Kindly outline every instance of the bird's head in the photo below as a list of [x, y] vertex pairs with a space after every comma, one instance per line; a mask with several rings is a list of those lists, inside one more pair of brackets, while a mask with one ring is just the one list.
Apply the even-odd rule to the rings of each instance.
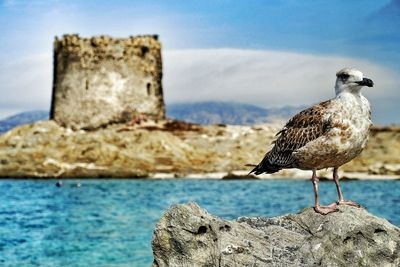
[[374, 84], [372, 80], [367, 78], [364, 78], [362, 72], [356, 69], [352, 68], [345, 68], [343, 69], [342, 69], [336, 73], [337, 79], [336, 78], [335, 89], [336, 95], [337, 95], [343, 92], [358, 93], [359, 93], [362, 87], [364, 86], [373, 87]]

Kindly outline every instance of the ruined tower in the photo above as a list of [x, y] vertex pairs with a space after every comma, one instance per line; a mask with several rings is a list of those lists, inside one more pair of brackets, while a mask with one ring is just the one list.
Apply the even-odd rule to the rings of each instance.
[[51, 112], [51, 118], [61, 125], [75, 129], [93, 129], [117, 122], [128, 122], [139, 114], [143, 114], [150, 118], [162, 120], [165, 116], [165, 111], [162, 88], [162, 72], [161, 45], [156, 36], [141, 36], [125, 38], [112, 38], [108, 36], [101, 36], [89, 38], [81, 38], [76, 34], [65, 35], [59, 40], [56, 36], [54, 43], [54, 66], [53, 89]]

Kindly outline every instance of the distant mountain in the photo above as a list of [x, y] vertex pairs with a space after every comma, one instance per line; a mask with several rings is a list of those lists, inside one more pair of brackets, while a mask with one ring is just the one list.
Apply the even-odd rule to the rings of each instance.
[[2, 120], [0, 120], [0, 133], [5, 132], [19, 125], [32, 123], [36, 121], [43, 120], [48, 120], [49, 118], [49, 112], [47, 111], [43, 111], [39, 110], [37, 111], [32, 111], [24, 112], [14, 115]]
[[296, 113], [303, 109], [305, 107], [295, 107], [287, 106], [279, 108], [269, 108], [267, 109], [248, 104], [225, 102], [217, 102], [210, 101], [206, 102], [185, 103], [177, 104], [173, 104], [167, 105], [167, 117], [202, 124], [226, 124], [247, 125], [272, 122], [278, 120], [286, 120]]
[[[269, 108], [267, 109], [248, 104], [225, 102], [217, 102], [210, 101], [206, 102], [184, 103], [167, 105], [167, 116], [170, 118], [201, 124], [226, 124], [247, 125], [272, 122], [277, 120], [286, 119], [290, 117], [302, 109], [304, 107], [293, 107], [289, 106], [278, 108]], [[38, 111], [30, 111], [17, 114], [0, 121], [0, 133], [5, 132], [19, 125], [32, 123], [36, 121], [49, 119], [49, 111], [36, 110]]]

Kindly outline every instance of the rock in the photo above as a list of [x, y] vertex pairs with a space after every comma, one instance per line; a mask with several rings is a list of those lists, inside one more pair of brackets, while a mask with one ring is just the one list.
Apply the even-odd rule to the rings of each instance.
[[[178, 173], [184, 176], [195, 173], [224, 172], [246, 168], [244, 165], [245, 159], [254, 163], [263, 152], [263, 147], [253, 140], [272, 137], [272, 132], [262, 131], [252, 132], [251, 126], [201, 126], [177, 121], [165, 120], [160, 120], [137, 125], [121, 124], [112, 124], [107, 127], [92, 131], [74, 130], [62, 127], [53, 121], [43, 121], [17, 127], [0, 136], [0, 177], [61, 177], [65, 178], [110, 177], [116, 178], [123, 177], [150, 177], [157, 173], [172, 174]], [[245, 143], [246, 150], [239, 145]], [[245, 138], [251, 133], [250, 139]]]
[[400, 229], [383, 219], [371, 215], [364, 209], [346, 206], [340, 206], [339, 212], [323, 216], [316, 213], [312, 208], [308, 208], [297, 214], [290, 214], [283, 216], [271, 218], [256, 217], [252, 218], [241, 217], [235, 221], [228, 221], [212, 215], [194, 203], [172, 206], [157, 224], [153, 237], [152, 244], [154, 258], [153, 267], [174, 266], [400, 266]]
[[253, 179], [258, 179], [260, 178], [255, 175], [251, 174], [248, 173], [250, 172], [243, 172], [245, 173], [239, 172], [228, 172], [227, 174], [222, 177], [222, 179], [227, 180], [233, 180], [244, 179], [248, 180]]
[[[63, 127], [53, 121], [42, 121], [20, 126], [0, 135], [0, 177], [27, 177], [94, 178], [101, 177], [114, 178], [153, 177], [157, 174], [162, 174], [161, 177], [169, 177], [176, 174], [181, 177], [214, 178], [253, 178], [246, 176], [251, 168], [245, 165], [259, 162], [275, 135], [282, 125], [276, 124], [253, 126], [213, 125], [199, 125], [170, 120], [148, 120], [139, 124], [112, 124], [100, 129], [90, 131], [78, 130]], [[371, 166], [383, 162], [392, 169], [374, 168], [373, 176], [385, 174], [400, 178], [400, 172], [396, 171], [400, 163], [398, 152], [400, 148], [400, 132], [381, 132], [372, 137], [367, 147], [360, 156], [340, 169], [347, 171], [344, 176], [365, 178]], [[291, 177], [310, 180], [311, 172], [294, 169], [288, 169], [272, 174], [265, 174], [260, 177], [266, 179], [277, 177]], [[331, 170], [320, 170], [318, 176], [332, 178]]]
[[377, 162], [369, 167], [369, 173], [374, 174], [395, 175], [400, 175], [400, 164], [386, 164], [381, 162]]

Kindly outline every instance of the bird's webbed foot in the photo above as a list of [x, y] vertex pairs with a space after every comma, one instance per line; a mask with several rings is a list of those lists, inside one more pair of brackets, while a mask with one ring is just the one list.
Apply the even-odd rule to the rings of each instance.
[[335, 203], [333, 203], [327, 206], [324, 206], [318, 205], [314, 207], [314, 210], [318, 213], [323, 214], [321, 215], [326, 215], [330, 213], [337, 212], [338, 210], [337, 204]]
[[344, 205], [353, 206], [358, 208], [362, 208], [366, 209], [366, 208], [359, 204], [353, 201], [349, 200], [339, 200], [335, 203], [337, 203], [337, 205]]

